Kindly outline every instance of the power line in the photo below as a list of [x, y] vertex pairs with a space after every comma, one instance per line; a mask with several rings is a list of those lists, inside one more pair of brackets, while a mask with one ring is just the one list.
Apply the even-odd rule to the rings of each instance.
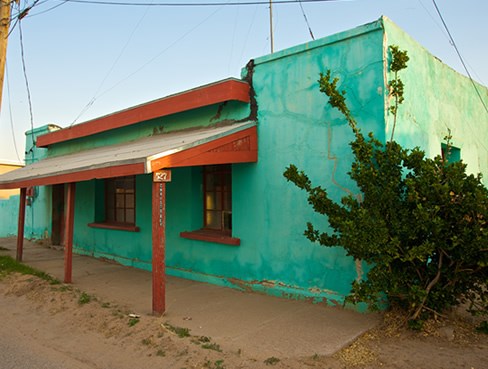
[[22, 66], [25, 82], [27, 93], [28, 101], [30, 116], [30, 122], [32, 133], [32, 143], [33, 147], [35, 146], [34, 135], [33, 137], [34, 126], [34, 122], [32, 104], [30, 89], [26, 70], [25, 56], [24, 51], [23, 36], [20, 17], [19, 19], [18, 26], [19, 30], [20, 42], [20, 47], [22, 63]]
[[20, 162], [24, 161], [21, 159], [19, 154], [15, 136], [15, 132], [14, 127], [12, 110], [11, 99], [10, 91], [9, 76], [8, 67], [7, 62], [5, 66], [6, 72], [6, 81], [7, 93], [9, 108], [9, 112], [11, 131], [13, 143], [17, 158], [19, 162]]
[[[112, 65], [92, 97], [82, 110], [69, 126], [70, 127], [74, 125], [81, 117], [94, 103], [101, 89], [108, 78], [121, 58], [123, 54], [127, 48], [135, 33], [148, 13], [149, 7], [147, 7], [145, 12], [136, 24], [124, 46], [122, 48]], [[66, 3], [66, 1], [62, 4]]]
[[89, 104], [91, 106], [95, 101], [115, 88], [136, 74], [142, 70], [148, 65], [153, 62], [166, 52], [185, 38], [194, 31], [211, 18], [218, 12], [222, 9], [222, 6], [215, 10], [209, 15], [169, 45], [160, 52], [150, 59], [150, 60], [143, 64], [137, 69], [133, 72], [129, 74], [107, 89], [98, 94], [98, 96], [94, 97]]
[[432, 0], [435, 8], [448, 34], [452, 44], [464, 68], [479, 98], [486, 112], [488, 113], [488, 108], [483, 99], [480, 92], [477, 87], [470, 73], [458, 48], [444, 19], [437, 5], [435, 0]]
[[61, 6], [66, 4], [69, 1], [67, 0], [63, 0], [62, 2], [49, 8], [34, 14], [31, 14], [28, 16], [29, 18], [43, 14], [44, 14], [57, 8]]
[[[176, 7], [192, 7], [215, 6], [235, 6], [258, 5], [264, 5], [269, 6], [269, 0], [255, 1], [251, 1], [221, 2], [214, 1], [210, 2], [195, 3], [190, 2], [178, 3], [170, 2], [148, 3], [147, 2], [143, 3], [125, 2], [117, 1], [95, 0], [64, 0], [73, 3], [101, 5], [124, 6], [143, 6]], [[350, 1], [348, 0], [277, 0], [273, 0], [273, 4], [293, 4], [299, 2], [310, 3], [335, 2]]]

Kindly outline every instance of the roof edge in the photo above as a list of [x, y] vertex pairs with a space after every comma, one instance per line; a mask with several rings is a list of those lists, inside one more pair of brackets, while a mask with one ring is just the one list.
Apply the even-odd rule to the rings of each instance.
[[53, 144], [84, 137], [127, 126], [152, 119], [219, 103], [227, 101], [238, 101], [246, 103], [250, 102], [249, 91], [249, 83], [235, 78], [229, 78], [171, 95], [162, 98], [138, 105], [69, 127], [45, 134], [37, 138], [37, 147], [46, 147]]
[[262, 64], [303, 52], [335, 43], [367, 33], [383, 29], [383, 24], [385, 17], [381, 16], [378, 20], [347, 30], [336, 33], [319, 39], [295, 46], [270, 54], [256, 58], [254, 60], [255, 65]]

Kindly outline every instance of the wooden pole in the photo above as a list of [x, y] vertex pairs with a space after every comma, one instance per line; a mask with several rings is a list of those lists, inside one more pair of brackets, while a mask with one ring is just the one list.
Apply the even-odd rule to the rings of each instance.
[[161, 315], [166, 311], [165, 300], [165, 289], [166, 285], [165, 266], [165, 228], [166, 210], [165, 206], [166, 198], [166, 183], [162, 182], [153, 182], [152, 195], [152, 309], [154, 315]]
[[12, 0], [0, 0], [0, 111], [1, 109], [2, 95], [3, 89], [4, 77], [6, 60], [7, 46], [8, 36], [10, 24], [11, 8]]
[[73, 237], [74, 219], [74, 215], [75, 195], [76, 183], [68, 183], [67, 200], [66, 218], [65, 225], [65, 235], [64, 270], [64, 283], [72, 283], [72, 255]]
[[26, 188], [20, 188], [20, 200], [19, 207], [18, 224], [17, 245], [16, 256], [16, 260], [21, 263], [23, 256], [23, 249], [24, 231], [25, 219], [26, 197]]
[[270, 45], [271, 53], [275, 52], [274, 51], [274, 45], [273, 26], [273, 19], [272, 4], [272, 0], [270, 0], [269, 3], [269, 9], [270, 27]]

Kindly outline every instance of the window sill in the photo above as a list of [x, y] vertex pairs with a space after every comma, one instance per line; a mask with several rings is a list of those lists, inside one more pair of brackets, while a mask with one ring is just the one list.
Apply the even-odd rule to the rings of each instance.
[[89, 223], [88, 226], [94, 228], [117, 230], [133, 232], [139, 232], [140, 228], [134, 225], [123, 224], [117, 223]]
[[208, 242], [224, 244], [234, 246], [240, 246], [240, 239], [222, 233], [217, 231], [201, 230], [186, 232], [180, 232], [180, 237], [188, 239]]

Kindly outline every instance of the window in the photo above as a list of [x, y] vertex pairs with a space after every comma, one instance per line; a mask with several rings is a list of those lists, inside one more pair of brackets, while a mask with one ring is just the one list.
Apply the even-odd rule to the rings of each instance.
[[232, 236], [232, 165], [211, 165], [202, 167], [201, 171], [203, 187], [198, 186], [203, 189], [201, 194], [203, 197], [203, 215], [202, 228], [194, 231], [185, 231], [180, 233], [180, 237], [195, 240], [236, 246], [240, 246], [240, 239]]
[[107, 179], [105, 181], [105, 198], [106, 202], [105, 217], [105, 221], [108, 223], [120, 223], [134, 225], [135, 223], [135, 176], [125, 176], [127, 177], [122, 177]]
[[88, 224], [89, 227], [116, 230], [135, 232], [139, 232], [139, 228], [135, 224], [135, 184], [136, 180], [135, 176], [128, 176], [95, 181], [95, 213], [94, 222]]
[[442, 159], [447, 161], [447, 163], [451, 163], [458, 162], [461, 160], [461, 150], [458, 148], [453, 146], [449, 146], [443, 143], [441, 145], [441, 153]]
[[232, 204], [231, 165], [213, 165], [203, 167], [204, 222], [204, 229], [216, 230], [230, 235], [232, 228]]

